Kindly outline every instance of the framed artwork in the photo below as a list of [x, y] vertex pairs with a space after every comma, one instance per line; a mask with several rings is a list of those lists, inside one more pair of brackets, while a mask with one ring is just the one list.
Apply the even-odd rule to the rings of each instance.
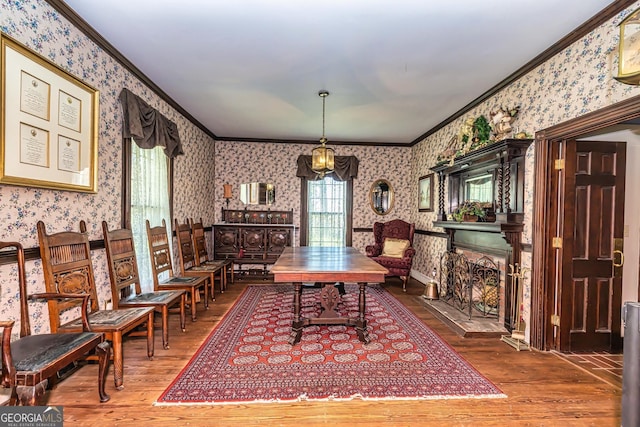
[[2, 34], [0, 57], [2, 79], [0, 90], [2, 121], [4, 125], [0, 132], [0, 184], [6, 184], [95, 193], [97, 188], [98, 108], [99, 92], [92, 88], [49, 61], [10, 38]]
[[434, 210], [433, 206], [434, 192], [434, 175], [433, 173], [423, 176], [419, 178], [418, 193], [419, 194], [418, 209], [421, 212], [433, 212]]

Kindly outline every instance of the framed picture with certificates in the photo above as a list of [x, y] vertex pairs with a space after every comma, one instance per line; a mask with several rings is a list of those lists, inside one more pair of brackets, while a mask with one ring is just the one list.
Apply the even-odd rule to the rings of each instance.
[[97, 192], [97, 166], [98, 112], [99, 94], [97, 90], [89, 86], [48, 60], [3, 34], [1, 40], [1, 62], [2, 79], [0, 90], [2, 105], [2, 124], [0, 150], [0, 183], [5, 184], [85, 192]]

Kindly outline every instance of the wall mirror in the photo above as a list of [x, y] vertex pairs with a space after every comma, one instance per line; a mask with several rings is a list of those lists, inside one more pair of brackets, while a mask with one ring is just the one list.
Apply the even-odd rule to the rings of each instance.
[[240, 184], [240, 199], [243, 204], [248, 205], [270, 205], [275, 203], [275, 186], [270, 183], [259, 183], [254, 183]]
[[394, 202], [394, 193], [393, 188], [387, 180], [381, 179], [375, 181], [372, 185], [370, 190], [369, 199], [371, 207], [376, 214], [382, 215], [386, 215], [392, 210]]
[[464, 192], [464, 200], [469, 200], [492, 203], [494, 199], [493, 191], [494, 187], [493, 179], [493, 175], [489, 173], [485, 174], [470, 176], [463, 180]]

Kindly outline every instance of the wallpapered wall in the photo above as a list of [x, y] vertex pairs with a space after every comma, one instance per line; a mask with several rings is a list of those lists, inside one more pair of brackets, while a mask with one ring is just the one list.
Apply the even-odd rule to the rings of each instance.
[[[121, 109], [118, 97], [122, 88], [127, 87], [177, 124], [186, 155], [177, 157], [174, 164], [176, 185], [173, 193], [176, 218], [201, 217], [207, 222], [212, 223], [215, 203], [209, 195], [213, 193], [214, 141], [162, 100], [60, 15], [43, 0], [0, 1], [0, 30], [100, 91], [98, 174], [98, 194], [91, 194], [0, 185], [0, 240], [20, 241], [26, 248], [37, 246], [36, 224], [38, 220], [44, 221], [50, 233], [66, 230], [78, 230], [80, 220], [86, 220], [91, 239], [102, 239], [101, 221], [106, 220], [113, 229], [120, 224], [122, 162]], [[3, 265], [0, 269], [0, 310], [3, 319], [19, 319], [18, 289], [15, 283], [15, 267]], [[111, 298], [105, 252], [101, 250], [92, 253], [100, 303]], [[44, 291], [44, 281], [40, 261], [26, 263], [29, 292]], [[32, 304], [31, 309], [33, 333], [49, 331], [47, 309], [41, 304]], [[13, 332], [20, 332], [17, 324]]]
[[[520, 106], [520, 112], [514, 127], [515, 132], [524, 131], [532, 135], [536, 132], [557, 124], [640, 94], [640, 88], [619, 83], [613, 78], [617, 73], [617, 46], [619, 35], [618, 24], [631, 12], [640, 6], [638, 2], [563, 51], [449, 125], [413, 147], [412, 164], [413, 183], [436, 163], [436, 155], [443, 150], [454, 135], [458, 132], [466, 118], [484, 115], [488, 118], [491, 111], [495, 111], [502, 106], [509, 107]], [[525, 243], [532, 243], [532, 225], [534, 153], [534, 143], [527, 152], [525, 167], [525, 223], [523, 239]], [[436, 256], [444, 249], [442, 239], [426, 237], [419, 240], [418, 256], [427, 258], [418, 261], [419, 266], [434, 265]], [[417, 228], [428, 230], [433, 228], [432, 223], [436, 217], [436, 213], [421, 213], [411, 211]], [[531, 302], [530, 277], [526, 277], [524, 291], [525, 322], [529, 325]], [[522, 262], [525, 267], [531, 268], [531, 253], [524, 253]]]
[[[216, 146], [216, 182], [215, 197], [221, 207], [223, 203], [223, 184], [228, 183], [233, 186], [233, 199], [230, 200], [229, 209], [243, 209], [244, 205], [239, 201], [239, 187], [240, 183], [259, 182], [274, 183], [276, 190], [276, 203], [269, 207], [273, 210], [294, 210], [294, 224], [300, 226], [300, 179], [296, 177], [297, 159], [300, 154], [309, 155], [314, 146], [309, 144], [272, 144], [241, 142], [225, 142], [217, 141]], [[339, 156], [356, 156], [359, 160], [358, 178], [354, 180], [353, 228], [371, 228], [375, 221], [386, 221], [398, 218], [408, 221], [415, 206], [410, 178], [411, 174], [411, 149], [407, 147], [370, 147], [338, 145], [332, 147]], [[390, 213], [384, 216], [377, 215], [370, 207], [368, 196], [372, 183], [381, 178], [387, 179], [395, 190], [395, 203]], [[353, 233], [353, 246], [364, 252], [365, 245], [373, 243], [373, 233]], [[216, 214], [216, 221], [221, 219], [221, 209]], [[260, 206], [256, 209], [266, 209], [266, 206]]]
[[[303, 144], [262, 144], [214, 141], [163, 101], [62, 17], [43, 0], [16, 0], [0, 3], [0, 30], [56, 63], [100, 91], [99, 170], [98, 194], [89, 194], [5, 186], [0, 186], [0, 240], [19, 240], [27, 247], [37, 246], [35, 223], [42, 218], [50, 232], [77, 228], [81, 219], [88, 221], [90, 238], [101, 239], [99, 221], [106, 220], [113, 227], [120, 223], [121, 154], [120, 107], [117, 98], [122, 87], [128, 87], [177, 124], [186, 154], [175, 160], [174, 215], [181, 221], [188, 217], [202, 218], [207, 226], [220, 219], [220, 208], [223, 204], [222, 183], [234, 185], [234, 196], [230, 208], [242, 208], [238, 198], [239, 183], [269, 180], [276, 185], [276, 203], [272, 209], [293, 209], [299, 224], [300, 195], [299, 180], [294, 176], [297, 155], [310, 153], [312, 146]], [[341, 146], [335, 147], [337, 155], [356, 155], [360, 160], [360, 172], [354, 186], [354, 228], [371, 227], [374, 221], [401, 218], [414, 221], [418, 229], [431, 230], [436, 213], [418, 213], [417, 208], [417, 181], [435, 162], [435, 156], [459, 130], [465, 117], [486, 115], [500, 107], [520, 105], [520, 113], [514, 128], [533, 134], [537, 131], [638, 94], [640, 89], [618, 83], [611, 77], [617, 73], [616, 50], [619, 22], [631, 11], [640, 6], [638, 3], [452, 123], [412, 148]], [[445, 239], [417, 234], [415, 244], [418, 251], [413, 267], [418, 277], [428, 274], [445, 246]], [[387, 178], [396, 189], [396, 206], [388, 216], [380, 217], [371, 211], [367, 197], [372, 182], [380, 178]], [[15, 268], [3, 265], [0, 269], [0, 311], [4, 317], [17, 318], [17, 288], [6, 276], [15, 274]], [[526, 173], [526, 203], [524, 240], [530, 243], [534, 146], [527, 152]], [[95, 251], [93, 260], [101, 301], [110, 298], [105, 251]], [[44, 289], [40, 261], [27, 264], [27, 276], [30, 292]], [[35, 333], [48, 331], [48, 322], [41, 306], [32, 306], [32, 326]], [[353, 245], [360, 250], [371, 241], [371, 233], [356, 233]], [[529, 295], [529, 280], [525, 281], [525, 317], [528, 325]], [[530, 267], [531, 255], [525, 252], [522, 263]]]

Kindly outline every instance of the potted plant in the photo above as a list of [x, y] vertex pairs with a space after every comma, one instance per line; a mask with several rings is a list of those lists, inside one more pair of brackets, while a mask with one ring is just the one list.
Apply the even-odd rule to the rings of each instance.
[[460, 222], [466, 221], [467, 222], [476, 222], [486, 216], [486, 211], [484, 207], [484, 204], [476, 201], [467, 200], [460, 205], [452, 212], [452, 216], [455, 221]]

